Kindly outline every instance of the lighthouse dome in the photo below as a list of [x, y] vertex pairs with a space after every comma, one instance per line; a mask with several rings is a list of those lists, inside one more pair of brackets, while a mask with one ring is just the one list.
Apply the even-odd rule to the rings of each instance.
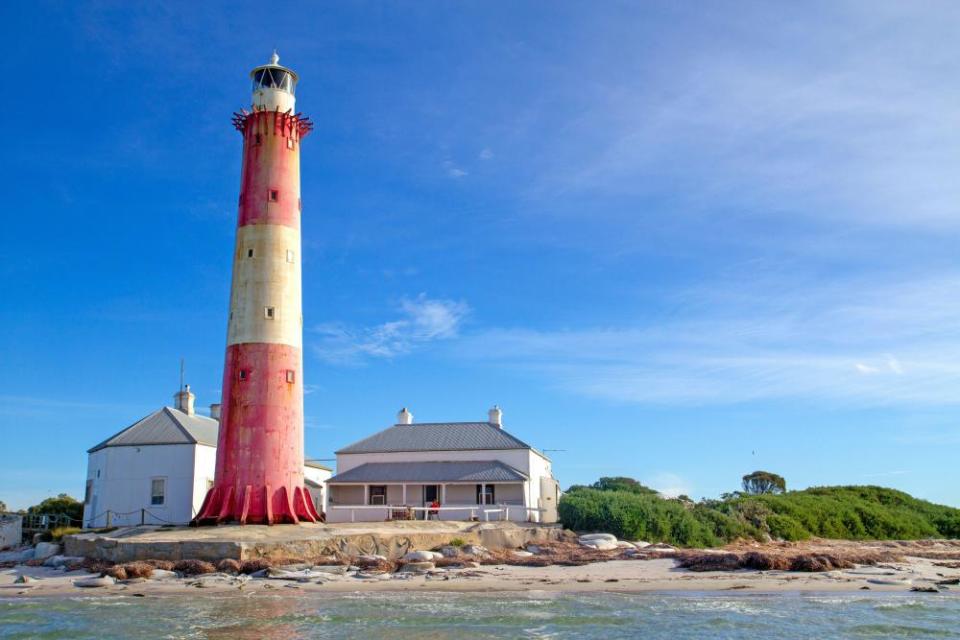
[[294, 96], [298, 77], [295, 71], [279, 65], [279, 56], [275, 50], [268, 64], [257, 67], [251, 72], [253, 100], [252, 104], [255, 109], [278, 109], [282, 112], [293, 109], [295, 102]]

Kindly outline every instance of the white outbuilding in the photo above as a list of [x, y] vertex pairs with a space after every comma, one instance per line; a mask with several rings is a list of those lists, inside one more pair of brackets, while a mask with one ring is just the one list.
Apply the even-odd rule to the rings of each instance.
[[398, 413], [397, 424], [336, 451], [336, 474], [328, 482], [327, 522], [436, 518], [446, 520], [508, 520], [556, 523], [559, 486], [552, 474], [551, 461], [545, 455], [503, 429], [501, 409], [493, 407], [484, 422], [414, 423], [412, 414], [405, 408]]
[[[175, 407], [162, 407], [88, 450], [88, 466], [84, 505], [84, 526], [96, 527], [138, 524], [187, 524], [195, 517], [214, 478], [219, 422], [219, 405], [211, 405], [211, 418], [196, 414], [194, 410], [195, 395], [186, 387], [175, 395]], [[306, 461], [304, 467], [305, 482], [320, 512], [325, 510], [325, 483], [332, 473], [331, 469], [311, 461]]]

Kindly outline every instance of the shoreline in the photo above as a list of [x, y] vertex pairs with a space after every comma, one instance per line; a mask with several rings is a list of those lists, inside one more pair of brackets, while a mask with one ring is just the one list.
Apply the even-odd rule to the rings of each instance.
[[[361, 573], [337, 575], [301, 582], [285, 579], [209, 574], [201, 576], [127, 581], [96, 588], [81, 588], [73, 585], [74, 580], [97, 576], [84, 571], [65, 572], [50, 568], [21, 566], [0, 571], [0, 599], [11, 601], [24, 598], [121, 597], [158, 597], [183, 595], [228, 597], [289, 596], [328, 594], [438, 592], [484, 594], [533, 592], [562, 593], [598, 593], [639, 594], [646, 593], [709, 594], [738, 593], [761, 594], [806, 593], [911, 593], [911, 589], [935, 587], [938, 582], [960, 579], [960, 570], [934, 566], [932, 559], [906, 558], [901, 562], [816, 573], [750, 570], [724, 571], [693, 571], [676, 568], [674, 559], [661, 558], [645, 560], [614, 560], [577, 566], [543, 566], [485, 565], [478, 569], [454, 569], [421, 575], [407, 574], [368, 575]], [[914, 593], [919, 597], [934, 595], [960, 597], [960, 586], [939, 585], [940, 593]], [[15, 584], [13, 579], [22, 574], [36, 579], [26, 584]]]

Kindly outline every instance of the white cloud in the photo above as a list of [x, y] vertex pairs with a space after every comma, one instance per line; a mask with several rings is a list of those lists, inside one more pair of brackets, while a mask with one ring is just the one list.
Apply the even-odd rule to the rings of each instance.
[[683, 293], [679, 298], [699, 301], [663, 321], [643, 325], [565, 330], [494, 329], [466, 337], [457, 347], [460, 356], [529, 372], [552, 385], [584, 395], [623, 402], [677, 404], [720, 404], [772, 399], [795, 399], [863, 405], [908, 404], [951, 405], [960, 401], [960, 274], [893, 282], [852, 281], [767, 288], [756, 283], [732, 283]]
[[[669, 70], [659, 73], [640, 65], [636, 74], [627, 74], [628, 61], [584, 84], [570, 77], [568, 99], [580, 112], [564, 123], [562, 135], [546, 136], [536, 193], [555, 195], [662, 197], [689, 211], [713, 209], [720, 201], [731, 211], [804, 216], [835, 222], [841, 218], [871, 225], [940, 227], [959, 224], [960, 181], [955, 179], [960, 167], [956, 152], [960, 139], [954, 116], [960, 99], [960, 85], [949, 82], [956, 59], [955, 47], [943, 47], [960, 25], [957, 3], [936, 3], [923, 11], [909, 5], [837, 2], [809, 15], [756, 6], [745, 16], [698, 10], [692, 18], [699, 28], [714, 28], [717, 33], [741, 32], [735, 45], [727, 38], [704, 38], [697, 46], [671, 52]], [[764, 24], [752, 34], [741, 30], [743, 20]], [[584, 71], [572, 65], [571, 77]]]
[[448, 176], [454, 178], [460, 178], [468, 175], [468, 172], [455, 164], [454, 162], [448, 160], [443, 162], [443, 166]]
[[660, 472], [649, 478], [642, 481], [642, 484], [654, 489], [664, 496], [670, 498], [675, 498], [681, 495], [691, 496], [692, 490], [692, 485], [685, 479], [675, 473], [665, 472]]
[[338, 324], [320, 324], [312, 331], [320, 337], [313, 347], [314, 353], [325, 361], [342, 364], [357, 364], [368, 358], [393, 358], [407, 354], [419, 346], [432, 341], [448, 339], [456, 336], [462, 323], [469, 311], [468, 305], [461, 301], [429, 299], [424, 293], [413, 299], [405, 298], [399, 304], [400, 317], [369, 328], [353, 328]]
[[490, 148], [486, 147], [487, 148], [482, 149], [478, 156], [482, 160], [488, 160], [493, 158], [494, 154]]

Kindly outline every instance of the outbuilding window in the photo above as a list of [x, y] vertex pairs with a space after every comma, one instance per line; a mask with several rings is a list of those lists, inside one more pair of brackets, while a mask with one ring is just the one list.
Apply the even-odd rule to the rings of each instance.
[[151, 506], [161, 506], [165, 504], [165, 478], [153, 478], [151, 481]]

